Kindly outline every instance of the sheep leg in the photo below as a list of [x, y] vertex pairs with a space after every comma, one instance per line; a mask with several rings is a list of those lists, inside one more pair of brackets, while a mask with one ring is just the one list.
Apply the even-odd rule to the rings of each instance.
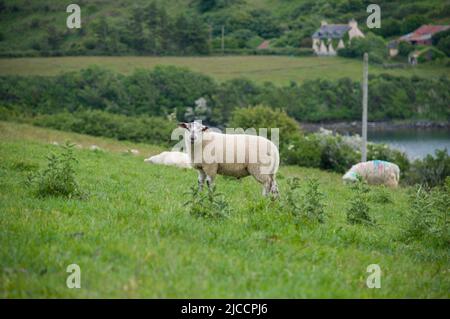
[[214, 180], [216, 176], [218, 168], [218, 165], [216, 164], [212, 164], [210, 165], [205, 165], [203, 168], [204, 172], [206, 175], [206, 179], [207, 185], [210, 190], [212, 190], [214, 182]]
[[204, 182], [206, 178], [206, 175], [204, 171], [202, 170], [197, 171], [199, 172], [198, 177], [198, 189], [200, 193], [203, 189]]
[[212, 190], [214, 183], [214, 177], [209, 175], [207, 175], [206, 178], [207, 185], [210, 191], [211, 190]]
[[279, 196], [279, 193], [277, 183], [274, 176], [273, 176], [270, 183], [270, 193], [276, 198], [280, 197]]
[[274, 198], [278, 198], [279, 197], [279, 193], [277, 184], [275, 180], [274, 181], [273, 177], [270, 178], [264, 182], [263, 192], [263, 196], [267, 196], [270, 195], [274, 197]]
[[270, 181], [265, 181], [263, 185], [263, 189], [262, 194], [264, 197], [268, 196], [270, 192]]

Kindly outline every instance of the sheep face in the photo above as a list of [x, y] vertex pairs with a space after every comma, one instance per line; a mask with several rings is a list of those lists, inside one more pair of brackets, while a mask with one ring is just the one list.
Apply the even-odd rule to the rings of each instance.
[[208, 127], [203, 125], [199, 122], [192, 122], [190, 123], [180, 123], [178, 126], [185, 129], [185, 132], [184, 137], [186, 142], [191, 144], [192, 145], [200, 144], [202, 141], [202, 135], [204, 131], [208, 129]]
[[342, 178], [345, 184], [346, 183], [353, 183], [358, 181], [360, 177], [359, 177], [357, 173], [353, 171], [348, 171]]

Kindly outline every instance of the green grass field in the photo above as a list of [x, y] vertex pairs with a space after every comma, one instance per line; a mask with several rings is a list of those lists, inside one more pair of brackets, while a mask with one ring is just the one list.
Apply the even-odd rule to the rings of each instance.
[[[298, 176], [303, 181], [308, 177], [317, 177], [325, 197], [327, 218], [324, 224], [304, 224], [288, 214], [273, 211], [273, 205], [262, 199], [260, 186], [250, 178], [240, 180], [218, 178], [217, 187], [231, 205], [231, 216], [225, 219], [198, 218], [190, 215], [185, 204], [189, 197], [183, 193], [196, 183], [196, 172], [189, 170], [144, 164], [143, 157], [159, 152], [160, 148], [49, 130], [25, 125], [0, 122], [0, 297], [70, 297], [133, 297], [144, 298], [162, 297], [189, 298], [212, 297], [287, 297], [291, 298], [314, 297], [362, 298], [383, 297], [450, 297], [449, 252], [445, 249], [437, 249], [420, 242], [406, 244], [398, 239], [407, 220], [408, 189], [402, 188], [390, 192], [391, 203], [370, 202], [371, 214], [377, 221], [377, 227], [353, 226], [346, 223], [345, 213], [352, 191], [341, 183], [341, 175], [298, 167], [282, 167], [279, 179], [281, 193], [286, 189], [287, 177]], [[77, 178], [82, 188], [90, 194], [88, 199], [38, 198], [25, 185], [26, 175], [46, 166], [46, 155], [61, 150], [51, 142], [63, 143], [66, 139], [83, 146], [75, 151], [78, 161]], [[73, 262], [81, 266], [81, 289], [66, 288], [66, 267]], [[380, 264], [382, 273], [380, 290], [366, 288], [367, 268], [368, 264]], [[142, 152], [135, 156], [123, 153], [132, 146]], [[94, 143], [105, 151], [91, 151], [87, 148]], [[373, 192], [382, 191], [376, 187]]]
[[[10, 74], [19, 75], [53, 75], [64, 72], [74, 71], [94, 65], [104, 67], [121, 73], [128, 74], [137, 68], [151, 69], [157, 65], [173, 65], [190, 69], [211, 76], [220, 81], [226, 80], [238, 77], [244, 77], [262, 83], [267, 81], [284, 86], [291, 81], [301, 82], [305, 80], [320, 78], [335, 80], [344, 77], [349, 77], [353, 79], [358, 79], [362, 77], [362, 63], [356, 60], [336, 57], [330, 58], [306, 57], [266, 56], [220, 56], [218, 57], [69, 57], [0, 59], [0, 75]], [[381, 67], [370, 66], [370, 74], [386, 73], [401, 76], [438, 77], [444, 75], [450, 76], [450, 67], [424, 65], [413, 68], [401, 69], [385, 69]]]

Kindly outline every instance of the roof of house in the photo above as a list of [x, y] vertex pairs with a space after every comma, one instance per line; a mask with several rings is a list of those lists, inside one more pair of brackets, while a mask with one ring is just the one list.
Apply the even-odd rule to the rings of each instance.
[[333, 39], [339, 39], [343, 37], [351, 28], [349, 25], [343, 24], [329, 24], [325, 25], [322, 25], [312, 36], [313, 38], [326, 39], [332, 38]]
[[256, 48], [259, 49], [268, 49], [270, 44], [270, 40], [265, 40]]
[[415, 41], [426, 40], [431, 39], [432, 36], [437, 33], [440, 32], [450, 29], [450, 26], [446, 25], [423, 25], [414, 31], [401, 37], [400, 36], [400, 40]]

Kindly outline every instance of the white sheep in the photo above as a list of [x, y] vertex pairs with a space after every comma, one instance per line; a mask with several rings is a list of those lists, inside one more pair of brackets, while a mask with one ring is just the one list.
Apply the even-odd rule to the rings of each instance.
[[180, 167], [181, 168], [191, 168], [189, 156], [185, 153], [179, 152], [168, 152], [166, 151], [151, 157], [144, 160], [144, 162], [148, 163], [164, 165]]
[[274, 143], [263, 137], [254, 135], [238, 134], [224, 134], [215, 132], [198, 122], [180, 123], [178, 126], [185, 129], [184, 135], [185, 147], [189, 155], [192, 167], [198, 170], [199, 174], [198, 181], [200, 190], [202, 189], [205, 179], [209, 188], [211, 188], [217, 174], [239, 178], [251, 175], [260, 183], [263, 184], [263, 196], [270, 194], [278, 197], [278, 189], [276, 181], [276, 175], [279, 164], [279, 154], [278, 149]]
[[139, 155], [140, 154], [139, 150], [135, 149], [130, 149], [127, 151], [133, 155]]
[[95, 145], [91, 145], [89, 149], [93, 151], [102, 151], [102, 149], [98, 146], [94, 144]]
[[343, 182], [354, 182], [360, 179], [365, 181], [371, 185], [385, 185], [391, 187], [397, 187], [399, 182], [400, 174], [400, 169], [396, 164], [384, 161], [378, 160], [374, 160], [372, 161], [362, 162], [352, 166], [352, 167], [343, 177]]

